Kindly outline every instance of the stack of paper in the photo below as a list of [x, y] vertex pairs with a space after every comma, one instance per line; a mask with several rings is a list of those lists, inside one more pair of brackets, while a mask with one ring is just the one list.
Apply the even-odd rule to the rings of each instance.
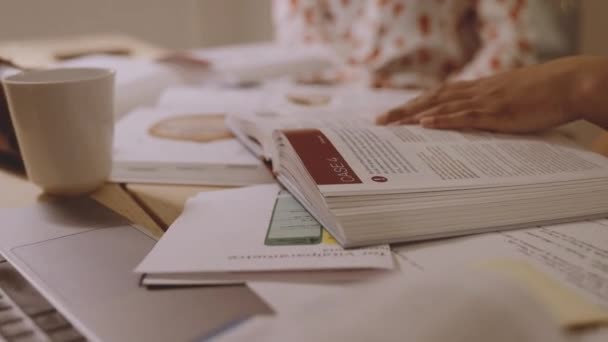
[[238, 186], [274, 182], [272, 175], [266, 166], [252, 155], [234, 139], [233, 135], [224, 125], [224, 110], [227, 106], [219, 102], [216, 107], [210, 104], [207, 111], [190, 111], [171, 108], [139, 108], [118, 122], [116, 126], [114, 145], [113, 167], [110, 179], [117, 182], [163, 183], [168, 184], [196, 184]]
[[368, 248], [344, 250], [327, 233], [292, 197], [277, 185], [272, 184], [217, 192], [203, 193], [188, 201], [184, 213], [180, 216], [141, 264], [137, 267], [136, 272], [144, 274], [143, 283], [147, 285], [179, 285], [241, 283], [257, 280], [308, 281], [353, 280], [386, 273], [393, 268], [393, 259], [388, 245]]
[[275, 132], [276, 158], [273, 154], [273, 166], [280, 182], [323, 224], [327, 227], [341, 244], [348, 247], [393, 242], [417, 240], [533, 226], [550, 223], [601, 217], [608, 214], [608, 159], [578, 147], [540, 137], [506, 136], [487, 133], [465, 133], [422, 129], [417, 126], [393, 126], [389, 127], [341, 127]]

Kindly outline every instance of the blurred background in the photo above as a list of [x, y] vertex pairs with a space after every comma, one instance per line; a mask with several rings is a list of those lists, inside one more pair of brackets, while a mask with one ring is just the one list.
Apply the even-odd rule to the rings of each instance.
[[[274, 36], [271, 10], [272, 0], [57, 0], [47, 1], [35, 0], [0, 0], [0, 46], [5, 58], [14, 57], [12, 53], [40, 56], [40, 50], [28, 50], [32, 43], [23, 43], [32, 40], [45, 40], [51, 38], [64, 38], [113, 33], [134, 37], [157, 46], [174, 50], [272, 40]], [[538, 27], [557, 27], [566, 38], [567, 54], [585, 54], [608, 55], [608, 44], [606, 40], [608, 25], [605, 15], [608, 11], [608, 0], [528, 0], [557, 15], [550, 16], [559, 20], [552, 24], [539, 18]], [[581, 121], [566, 127], [570, 134], [587, 146], [602, 132], [599, 128], [586, 122]], [[540, 33], [545, 44], [551, 45], [555, 34], [541, 29]], [[77, 43], [86, 45], [86, 40]], [[604, 137], [608, 144], [608, 133]]]
[[[88, 0], [54, 0], [50, 1], [30, 0], [0, 0], [0, 42], [27, 39], [35, 39], [69, 35], [115, 32], [125, 33], [170, 48], [185, 48], [211, 46], [273, 39], [270, 7], [271, 0], [106, 0], [102, 1]], [[574, 9], [570, 24], [576, 31], [577, 50], [581, 53], [592, 54], [608, 54], [608, 44], [605, 37], [608, 30], [608, 21], [604, 18], [608, 10], [608, 0], [542, 0], [561, 2], [563, 7]]]
[[111, 32], [128, 34], [147, 41], [169, 48], [187, 48], [272, 39], [270, 0], [99, 0], [54, 0], [50, 1], [30, 0], [0, 0], [0, 42], [27, 39], [37, 39], [61, 36]]

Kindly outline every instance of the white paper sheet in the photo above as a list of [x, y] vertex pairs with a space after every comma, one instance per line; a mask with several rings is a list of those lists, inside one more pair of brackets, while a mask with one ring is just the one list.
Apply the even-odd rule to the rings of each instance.
[[[217, 272], [217, 279], [224, 283], [232, 274], [237, 282], [246, 281], [237, 274], [245, 272], [268, 272], [271, 279], [280, 274], [280, 271], [303, 271], [299, 278], [306, 279], [306, 274], [313, 276], [316, 270], [323, 280], [332, 278], [332, 270], [340, 270], [348, 275], [348, 270], [364, 271], [369, 269], [388, 270], [393, 269], [393, 260], [388, 246], [379, 246], [370, 248], [345, 250], [330, 237], [290, 195], [283, 193], [278, 185], [270, 184], [238, 189], [202, 193], [188, 201], [183, 213], [172, 226], [151, 252], [137, 268], [135, 272], [180, 277], [179, 273], [187, 274], [198, 273], [200, 277], [203, 272], [209, 274], [208, 281], [214, 281], [213, 272]], [[340, 272], [336, 272], [336, 278], [341, 279]]]
[[[342, 280], [329, 282], [315, 279], [302, 280], [282, 279], [258, 281], [252, 280], [247, 282], [247, 286], [250, 288], [271, 307], [278, 314], [285, 314], [296, 311], [301, 307], [306, 305], [310, 302], [315, 301], [322, 297], [330, 297], [335, 296], [362, 282], [373, 281], [386, 275], [386, 273], [375, 273], [365, 277], [352, 278], [357, 281]], [[394, 253], [393, 254], [395, 269], [390, 273], [398, 276], [403, 275], [404, 281], [413, 281], [424, 275], [424, 272], [418, 268], [413, 266], [403, 258]]]
[[455, 267], [470, 266], [482, 266], [494, 260], [516, 260], [531, 264], [589, 302], [601, 306], [608, 311], [608, 220], [598, 220], [549, 226], [530, 229], [509, 231], [422, 243], [411, 244], [393, 247], [395, 253], [411, 268], [416, 268], [424, 272], [438, 272]]
[[[608, 171], [608, 158], [586, 150], [570, 142], [554, 141], [555, 137], [517, 136], [476, 132], [460, 132], [426, 129], [415, 125], [405, 126], [373, 127], [330, 127], [310, 132], [294, 151], [306, 161], [304, 166], [311, 169], [317, 166], [305, 158], [306, 149], [316, 149], [321, 153], [334, 155], [348, 165], [351, 170], [348, 178], [326, 181], [318, 186], [325, 196], [343, 196], [357, 194], [434, 191], [480, 187], [507, 186], [590, 179], [603, 179]], [[315, 141], [331, 141], [328, 146]]]
[[377, 281], [349, 287], [338, 293], [322, 295], [290, 311], [284, 312], [273, 318], [256, 317], [219, 336], [218, 341], [246, 341], [250, 340], [273, 341], [370, 341], [378, 340], [395, 341], [508, 341], [567, 341], [560, 328], [546, 308], [522, 288], [504, 278], [483, 272], [463, 272], [454, 270], [445, 274], [422, 278], [407, 283], [400, 277], [386, 277]]

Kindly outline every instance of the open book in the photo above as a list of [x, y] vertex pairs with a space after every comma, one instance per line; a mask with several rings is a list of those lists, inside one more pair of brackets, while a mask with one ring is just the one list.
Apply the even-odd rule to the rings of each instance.
[[332, 234], [342, 245], [347, 247], [392, 242], [416, 240], [529, 226], [604, 216], [608, 214], [608, 158], [565, 143], [538, 137], [506, 136], [487, 133], [468, 133], [428, 130], [415, 126], [370, 127], [337, 127], [280, 131], [274, 133], [273, 167], [278, 179]]
[[226, 124], [240, 141], [257, 156], [267, 161], [272, 160], [272, 131], [280, 129], [316, 128], [325, 127], [357, 127], [373, 125], [377, 116], [406, 102], [417, 95], [418, 91], [391, 90], [387, 89], [380, 90], [353, 86], [298, 86], [284, 87], [278, 82], [274, 88], [266, 89], [260, 93], [261, 101], [257, 109], [232, 113], [227, 116]]

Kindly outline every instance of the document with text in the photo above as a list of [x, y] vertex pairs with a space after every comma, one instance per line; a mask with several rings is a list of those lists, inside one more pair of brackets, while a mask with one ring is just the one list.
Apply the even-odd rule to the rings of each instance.
[[459, 132], [426, 129], [418, 126], [391, 126], [341, 127], [335, 126], [315, 129], [278, 130], [274, 132], [274, 149], [273, 167], [278, 180], [345, 246], [353, 246], [425, 239], [534, 226], [602, 217], [608, 213], [608, 158], [586, 150], [558, 135], [527, 136], [494, 134], [485, 132]]
[[416, 244], [393, 246], [393, 250], [403, 261], [403, 272], [412, 276], [419, 271], [423, 273], [436, 272], [463, 266], [488, 269], [514, 276], [550, 306], [563, 325], [575, 326], [583, 324], [608, 322], [608, 219], [599, 220], [539, 227], [521, 230], [509, 231]]

